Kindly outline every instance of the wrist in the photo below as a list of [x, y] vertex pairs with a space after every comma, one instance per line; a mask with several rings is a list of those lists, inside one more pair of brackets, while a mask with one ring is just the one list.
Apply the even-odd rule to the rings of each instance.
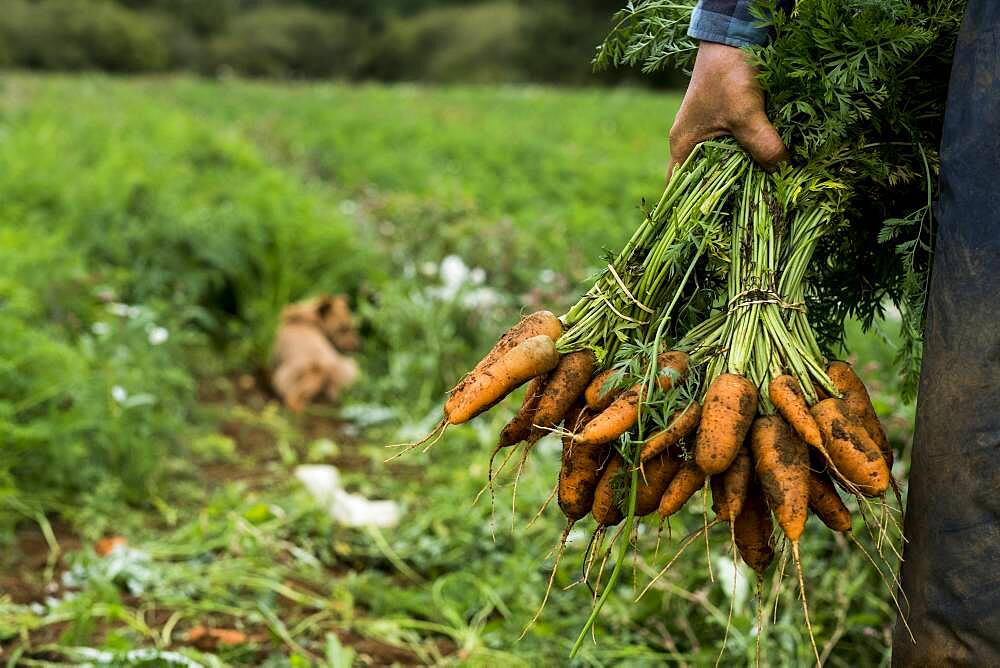
[[741, 48], [722, 43], [705, 40], [701, 40], [698, 47], [697, 60], [704, 61], [712, 66], [725, 67], [750, 67], [747, 53]]
[[725, 91], [727, 97], [743, 98], [741, 94], [757, 89], [756, 79], [757, 71], [750, 61], [746, 52], [742, 49], [714, 42], [700, 41], [692, 76], [691, 85], [706, 86], [718, 91]]

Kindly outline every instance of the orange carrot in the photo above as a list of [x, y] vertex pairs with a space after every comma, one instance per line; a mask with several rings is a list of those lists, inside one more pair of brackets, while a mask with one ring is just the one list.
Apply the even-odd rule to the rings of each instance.
[[821, 473], [814, 470], [810, 472], [809, 485], [809, 507], [824, 524], [836, 532], [844, 533], [850, 531], [852, 527], [852, 522], [850, 512], [844, 504], [836, 490], [832, 481], [825, 472]]
[[636, 494], [636, 506], [635, 515], [641, 517], [647, 515], [657, 510], [664, 492], [681, 467], [684, 462], [671, 452], [662, 452], [646, 462], [640, 472]]
[[529, 440], [535, 441], [561, 422], [567, 411], [584, 390], [592, 374], [595, 361], [594, 353], [588, 349], [564, 355], [554, 370], [549, 374], [534, 414]]
[[[616, 490], [613, 486], [615, 480], [624, 467], [624, 462], [620, 454], [616, 450], [603, 472], [597, 485], [591, 510], [592, 515], [597, 523], [602, 526], [610, 526], [618, 524], [623, 518], [623, 514], [616, 501]], [[578, 443], [575, 447], [579, 447]]]
[[666, 428], [646, 440], [641, 452], [640, 459], [644, 462], [663, 452], [672, 445], [678, 442], [697, 427], [701, 414], [701, 406], [694, 400], [686, 407], [673, 413]]
[[[573, 444], [571, 437], [565, 437], [563, 441], [562, 463], [559, 475], [558, 500], [559, 506], [569, 522], [575, 522], [588, 514], [594, 505], [595, 493], [606, 462], [609, 458], [609, 446], [605, 445], [589, 446]], [[567, 428], [575, 427], [567, 421]]]
[[575, 442], [583, 444], [594, 444], [609, 443], [631, 429], [636, 423], [638, 416], [638, 406], [643, 388], [635, 386], [623, 393], [607, 408], [598, 414], [579, 432], [574, 437]]
[[[398, 445], [404, 449], [390, 459], [394, 459], [424, 444], [429, 448], [441, 438], [449, 425], [464, 423], [496, 404], [517, 387], [531, 379], [552, 370], [559, 360], [554, 341], [562, 334], [562, 322], [550, 311], [539, 311], [525, 317], [502, 336], [489, 352], [450, 392], [444, 407], [444, 416], [426, 436], [415, 442]], [[510, 445], [520, 441], [514, 424], [506, 435], [502, 434], [494, 455], [511, 439]]]
[[712, 476], [710, 480], [712, 488], [713, 500], [713, 510], [722, 521], [730, 522], [738, 516], [742, 510], [745, 501], [753, 471], [753, 462], [748, 448], [744, 445], [740, 448], [736, 457], [731, 465], [723, 473]]
[[471, 374], [453, 391], [445, 405], [446, 422], [460, 425], [493, 406], [518, 386], [537, 376], [552, 370], [558, 364], [559, 358], [553, 339], [546, 335], [538, 335], [525, 340], [499, 358], [494, 363]]
[[758, 417], [753, 424], [751, 434], [751, 445], [756, 467], [756, 474], [774, 515], [783, 531], [790, 541], [797, 544], [804, 530], [808, 514], [809, 496], [809, 460], [807, 446], [789, 427], [781, 417], [773, 415]]
[[773, 530], [770, 512], [758, 479], [752, 478], [741, 513], [736, 518], [733, 528], [737, 548], [743, 560], [761, 577], [773, 560], [772, 534]]
[[658, 374], [657, 377], [657, 384], [660, 390], [667, 392], [673, 388], [676, 381], [684, 377], [688, 371], [689, 357], [685, 352], [671, 350], [660, 353], [657, 357]]
[[806, 445], [780, 416], [764, 416], [755, 420], [752, 428], [751, 445], [756, 464], [756, 472], [765, 496], [774, 515], [789, 541], [799, 585], [804, 617], [817, 664], [821, 663], [812, 628], [799, 546], [808, 515], [809, 497], [809, 457]]
[[585, 396], [588, 407], [593, 411], [603, 411], [620, 395], [624, 388], [613, 388], [607, 387], [608, 381], [617, 371], [616, 369], [607, 369], [594, 376], [585, 389]]
[[861, 421], [872, 440], [876, 443], [891, 469], [893, 461], [893, 452], [880, 421], [875, 411], [866, 387], [859, 377], [855, 373], [850, 365], [845, 362], [836, 361], [829, 364], [827, 368], [827, 374], [835, 386], [842, 394], [849, 411]]
[[822, 446], [822, 438], [815, 420], [811, 414], [799, 381], [794, 376], [783, 374], [773, 379], [769, 386], [769, 396], [772, 403], [781, 415], [798, 435], [809, 445], [817, 448]]
[[830, 398], [817, 403], [811, 410], [823, 436], [824, 448], [836, 468], [835, 472], [856, 488], [858, 492], [868, 496], [877, 496], [882, 494], [889, 488], [891, 477], [887, 464], [877, 445], [870, 437], [861, 422], [851, 414], [844, 400]]
[[694, 450], [695, 463], [708, 475], [720, 474], [729, 467], [744, 441], [757, 408], [757, 390], [746, 378], [733, 374], [722, 374], [712, 382], [706, 394], [702, 408], [702, 414]]
[[671, 516], [679, 510], [695, 492], [703, 486], [706, 476], [695, 463], [690, 461], [684, 463], [670, 482], [660, 501], [659, 510], [660, 516], [664, 518]]
[[[607, 443], [615, 440], [634, 426], [638, 418], [639, 403], [643, 398], [646, 388], [644, 382], [635, 384], [622, 393], [605, 409], [593, 418], [583, 430], [574, 437], [579, 443]], [[674, 378], [687, 371], [687, 355], [676, 351], [669, 351], [659, 355], [657, 359], [660, 368], [657, 383], [660, 388], [670, 390]]]
[[528, 438], [532, 428], [533, 419], [542, 395], [548, 375], [541, 375], [534, 378], [527, 386], [523, 402], [518, 412], [504, 427], [501, 431], [497, 448], [501, 449], [522, 442]]
[[742, 559], [757, 574], [756, 599], [757, 614], [756, 627], [756, 665], [761, 665], [760, 656], [760, 639], [763, 634], [764, 616], [764, 575], [774, 558], [773, 539], [773, 526], [766, 498], [756, 477], [752, 475], [742, 510], [731, 524], [732, 538]]
[[541, 310], [523, 317], [520, 321], [505, 332], [489, 352], [477, 364], [469, 375], [476, 374], [492, 364], [529, 338], [544, 334], [555, 341], [562, 335], [562, 323], [551, 311]]

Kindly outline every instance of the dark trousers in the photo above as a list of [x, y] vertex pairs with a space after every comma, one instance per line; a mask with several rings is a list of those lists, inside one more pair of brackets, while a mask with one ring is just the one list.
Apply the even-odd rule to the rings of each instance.
[[941, 190], [937, 213], [938, 231], [930, 289], [905, 528], [907, 538], [901, 575], [909, 605], [902, 604], [917, 642], [913, 642], [901, 623], [897, 621], [893, 641], [893, 666], [1000, 666], [1000, 0], [969, 0], [952, 70], [942, 143]]

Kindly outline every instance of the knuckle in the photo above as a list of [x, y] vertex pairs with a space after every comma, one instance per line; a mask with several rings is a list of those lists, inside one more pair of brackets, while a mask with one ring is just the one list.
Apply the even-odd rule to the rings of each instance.
[[758, 161], [769, 168], [777, 167], [786, 157], [786, 151], [782, 143], [776, 137], [772, 140], [758, 143], [755, 147], [755, 156]]
[[[752, 129], [761, 124], [761, 120], [762, 111], [753, 108], [745, 107], [745, 108], [732, 109], [727, 120], [730, 127], [734, 130], [747, 130]], [[763, 120], [766, 122], [766, 116]]]
[[680, 130], [676, 123], [669, 129], [668, 135], [668, 143], [672, 146], [679, 142], [680, 138]]
[[785, 152], [784, 147], [779, 142], [775, 141], [765, 151], [768, 162], [778, 163], [782, 158]]
[[675, 124], [670, 130], [668, 134], [668, 142], [671, 149], [676, 149], [688, 143], [689, 139], [689, 133], [684, 128], [680, 127]]

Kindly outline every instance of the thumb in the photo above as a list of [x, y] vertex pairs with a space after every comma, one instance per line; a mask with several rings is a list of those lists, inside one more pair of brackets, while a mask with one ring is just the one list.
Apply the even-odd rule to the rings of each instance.
[[688, 133], [684, 133], [678, 132], [672, 129], [669, 138], [669, 162], [666, 177], [668, 182], [676, 167], [684, 163], [698, 142], [699, 140], [695, 135]]
[[759, 164], [769, 171], [773, 170], [790, 158], [789, 154], [780, 136], [763, 111], [752, 114], [747, 120], [732, 128], [732, 133], [737, 142], [746, 149]]

